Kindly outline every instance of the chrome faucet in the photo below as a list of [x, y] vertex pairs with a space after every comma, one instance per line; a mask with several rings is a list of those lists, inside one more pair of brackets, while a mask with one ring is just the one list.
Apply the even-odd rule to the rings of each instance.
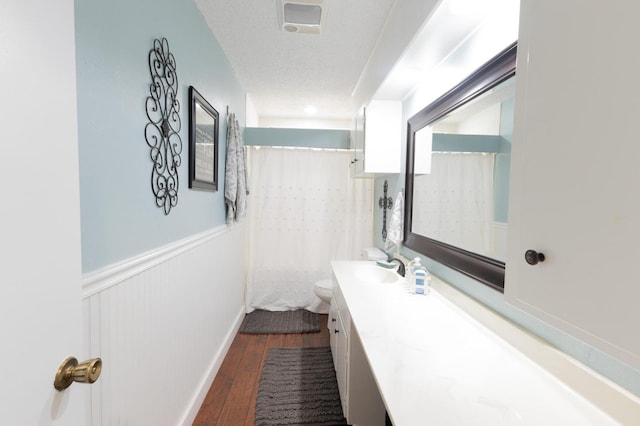
[[392, 258], [390, 257], [388, 261], [389, 262], [397, 261], [399, 266], [398, 267], [397, 272], [400, 276], [404, 277], [405, 275], [405, 266], [402, 260], [401, 260], [397, 258]]

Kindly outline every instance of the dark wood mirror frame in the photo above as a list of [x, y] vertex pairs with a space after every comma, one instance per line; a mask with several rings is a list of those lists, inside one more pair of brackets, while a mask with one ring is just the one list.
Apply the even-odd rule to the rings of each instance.
[[516, 71], [516, 64], [517, 44], [514, 43], [481, 67], [459, 84], [417, 113], [408, 120], [405, 192], [406, 205], [405, 209], [404, 246], [447, 266], [499, 291], [504, 292], [505, 263], [501, 261], [482, 255], [412, 232], [414, 173], [415, 133], [421, 129], [435, 122], [442, 117], [515, 75]]
[[[218, 191], [218, 147], [219, 115], [217, 111], [192, 85], [189, 88], [189, 188], [212, 191]], [[212, 135], [203, 135], [197, 131], [198, 123], [196, 110], [196, 106], [200, 106], [213, 122], [214, 129]], [[204, 141], [213, 145], [213, 155], [204, 157], [198, 155], [197, 144]], [[202, 167], [208, 171], [211, 171], [211, 179], [207, 180], [203, 180], [199, 177], [198, 168]], [[210, 136], [212, 140], [206, 140]]]

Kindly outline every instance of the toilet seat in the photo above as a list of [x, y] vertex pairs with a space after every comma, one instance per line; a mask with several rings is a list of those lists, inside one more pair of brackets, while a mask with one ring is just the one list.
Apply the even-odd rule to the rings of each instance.
[[315, 286], [330, 290], [334, 289], [333, 288], [333, 280], [331, 279], [325, 279], [323, 280], [317, 281], [315, 284]]
[[332, 291], [333, 287], [333, 283], [332, 279], [326, 279], [318, 281], [314, 284], [314, 293], [322, 300], [326, 303], [330, 304], [333, 293]]

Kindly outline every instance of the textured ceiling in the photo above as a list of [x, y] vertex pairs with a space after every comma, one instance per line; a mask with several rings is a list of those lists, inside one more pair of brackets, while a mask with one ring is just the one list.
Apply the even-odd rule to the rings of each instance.
[[377, 40], [395, 0], [323, 0], [326, 15], [322, 33], [318, 35], [291, 33], [281, 30], [278, 22], [278, 10], [281, 0], [195, 0], [204, 17], [235, 71], [245, 90], [251, 95], [259, 116], [295, 118], [309, 117], [304, 110], [307, 105], [313, 105], [319, 110], [313, 118], [338, 119], [349, 119], [352, 115], [351, 96]]

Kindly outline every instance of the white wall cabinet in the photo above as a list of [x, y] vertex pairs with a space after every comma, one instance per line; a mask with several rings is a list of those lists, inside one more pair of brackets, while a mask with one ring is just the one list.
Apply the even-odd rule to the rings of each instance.
[[334, 282], [333, 296], [328, 321], [328, 325], [330, 333], [330, 342], [341, 400], [344, 414], [348, 424], [355, 426], [368, 426], [385, 425], [385, 409], [363, 349], [358, 333], [352, 325], [351, 318], [344, 299], [338, 285]]
[[[635, 368], [640, 370], [640, 332], [638, 242], [640, 238], [640, 132], [638, 125], [640, 114], [640, 56], [636, 53], [640, 30], [636, 20], [640, 13], [640, 3], [617, 0], [607, 3], [577, 0], [555, 2], [522, 0], [518, 53], [514, 140], [513, 144], [509, 219], [510, 223], [505, 286], [505, 300]], [[533, 266], [524, 261], [527, 249], [545, 254], [545, 260]]]
[[353, 153], [353, 159], [351, 164], [352, 176], [361, 177], [371, 176], [375, 174], [391, 174], [400, 172], [402, 128], [402, 105], [400, 101], [388, 101], [374, 100], [356, 115], [351, 141], [351, 146]]

